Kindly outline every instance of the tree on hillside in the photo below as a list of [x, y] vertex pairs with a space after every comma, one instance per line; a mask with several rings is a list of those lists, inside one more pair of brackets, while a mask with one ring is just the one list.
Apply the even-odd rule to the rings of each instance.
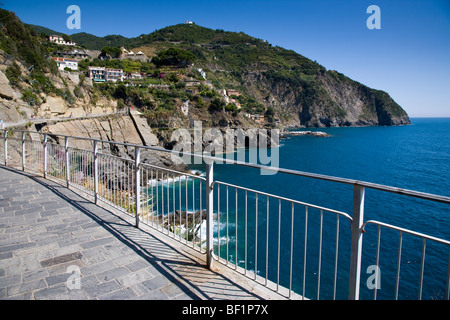
[[190, 64], [196, 60], [196, 56], [192, 52], [176, 48], [170, 48], [160, 52], [157, 56], [152, 59], [152, 62], [157, 66], [167, 65], [178, 66], [183, 67], [181, 66], [186, 66]]
[[108, 55], [112, 58], [119, 58], [122, 53], [122, 51], [121, 49], [117, 47], [112, 47], [106, 46], [101, 49], [102, 55]]
[[64, 41], [69, 42], [73, 41], [72, 40], [70, 36], [71, 35], [63, 34], [62, 36], [64, 40]]

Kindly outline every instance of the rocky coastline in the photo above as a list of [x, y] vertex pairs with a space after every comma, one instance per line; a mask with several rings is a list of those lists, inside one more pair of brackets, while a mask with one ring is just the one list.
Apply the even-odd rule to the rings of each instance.
[[308, 135], [316, 137], [330, 137], [331, 135], [325, 132], [319, 131], [312, 131], [307, 130], [303, 131], [285, 131], [281, 133], [280, 134], [280, 138], [283, 139], [287, 138], [290, 136], [304, 136]]

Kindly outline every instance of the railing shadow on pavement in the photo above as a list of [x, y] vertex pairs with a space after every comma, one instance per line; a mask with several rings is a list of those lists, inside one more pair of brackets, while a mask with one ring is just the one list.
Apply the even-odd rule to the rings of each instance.
[[[78, 191], [67, 188], [51, 180], [0, 165], [2, 169], [27, 177], [47, 189], [94, 221], [150, 264], [162, 275], [179, 288], [194, 300], [225, 299], [261, 299], [258, 295], [232, 280], [226, 277], [220, 272], [205, 268], [205, 262], [200, 260], [200, 254], [185, 248], [181, 250], [176, 247], [176, 243], [170, 244], [172, 239], [160, 233], [156, 237], [150, 229], [136, 228], [131, 218], [127, 220], [128, 217], [111, 208], [111, 210], [106, 206], [98, 206], [88, 199]], [[93, 208], [101, 212], [102, 217], [92, 212]], [[166, 237], [163, 241], [158, 237]]]

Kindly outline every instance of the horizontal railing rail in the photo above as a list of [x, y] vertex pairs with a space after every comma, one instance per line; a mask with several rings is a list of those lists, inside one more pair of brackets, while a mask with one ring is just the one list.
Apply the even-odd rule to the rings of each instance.
[[[442, 244], [448, 246], [449, 250], [449, 255], [446, 285], [445, 299], [450, 299], [450, 241], [427, 235], [426, 234], [410, 230], [389, 224], [374, 220], [368, 220], [361, 226], [365, 233], [365, 228], [369, 225], [374, 225], [378, 226], [376, 256], [376, 266], [378, 269], [379, 263], [380, 249], [381, 227], [388, 229], [394, 230], [399, 232], [399, 238], [397, 255], [397, 259], [395, 283], [395, 289], [393, 299], [397, 300], [399, 295], [400, 275], [401, 258], [402, 254], [403, 235], [408, 234], [422, 239], [420, 266], [420, 273], [418, 291], [418, 300], [422, 300], [422, 293], [426, 247], [427, 240]], [[377, 296], [377, 286], [374, 286], [374, 300]]]
[[[418, 283], [418, 298], [422, 299], [425, 259], [428, 241], [435, 242], [450, 248], [450, 241], [374, 220], [364, 221], [365, 189], [371, 189], [443, 204], [450, 204], [450, 197], [344, 178], [273, 167], [193, 153], [174, 151], [152, 146], [147, 146], [82, 137], [5, 129], [2, 133], [0, 159], [4, 164], [39, 173], [45, 177], [57, 179], [67, 185], [81, 190], [94, 197], [94, 202], [103, 201], [133, 216], [137, 227], [143, 223], [205, 254], [208, 268], [215, 262], [223, 264], [268, 287], [289, 297], [312, 298], [306, 291], [307, 282], [315, 282], [315, 298], [320, 299], [325, 285], [323, 268], [329, 269], [332, 297], [337, 298], [338, 282], [338, 269], [348, 269], [348, 299], [359, 299], [360, 295], [363, 235], [368, 232], [366, 227], [373, 225], [378, 227], [377, 240], [376, 267], [379, 267], [381, 227], [399, 232], [399, 237], [394, 299], [399, 297], [400, 270], [404, 233], [422, 239], [421, 268]], [[351, 214], [337, 210], [213, 179], [214, 163], [222, 163], [353, 186], [353, 206]], [[169, 153], [203, 159], [206, 176], [161, 167], [141, 162], [141, 150]], [[448, 265], [445, 299], [449, 299], [450, 269], [450, 254], [445, 260]], [[347, 252], [349, 264], [342, 266], [340, 254]], [[341, 245], [343, 230], [351, 230], [345, 237], [349, 243]], [[341, 216], [349, 223], [349, 228], [342, 228]], [[325, 261], [324, 251], [333, 256], [332, 261]], [[324, 234], [324, 226], [335, 232]], [[373, 297], [377, 299], [377, 285]]]

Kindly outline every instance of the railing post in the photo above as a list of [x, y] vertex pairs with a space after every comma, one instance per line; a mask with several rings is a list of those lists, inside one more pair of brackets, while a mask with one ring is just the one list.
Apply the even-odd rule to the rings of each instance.
[[69, 189], [70, 181], [70, 169], [69, 152], [69, 139], [66, 135], [65, 140], [65, 156], [66, 174], [66, 178], [67, 186]]
[[8, 147], [7, 136], [8, 132], [7, 128], [4, 132], [4, 158], [5, 166], [7, 166], [8, 150], [7, 152]]
[[351, 226], [352, 233], [351, 246], [350, 268], [349, 281], [349, 300], [359, 300], [359, 299], [361, 268], [362, 244], [362, 238], [363, 231], [362, 226], [364, 222], [364, 208], [365, 188], [357, 185], [354, 186], [353, 201], [353, 214]]
[[25, 153], [26, 152], [25, 147], [25, 131], [23, 131], [22, 134], [22, 171], [25, 171], [25, 164], [26, 160]]
[[138, 229], [139, 228], [139, 224], [140, 206], [140, 191], [141, 193], [140, 186], [140, 149], [139, 147], [135, 147], [135, 215], [136, 213], [135, 220], [135, 225]]
[[47, 151], [47, 146], [48, 140], [47, 133], [44, 134], [43, 149], [43, 176], [46, 180], [47, 176], [47, 158], [48, 160]]
[[95, 204], [98, 204], [98, 176], [99, 178], [98, 169], [98, 143], [95, 139], [93, 143], [94, 161], [94, 190]]
[[206, 240], [207, 268], [210, 269], [212, 268], [213, 258], [213, 198], [214, 200], [213, 193], [213, 162], [209, 163], [211, 164], [206, 163], [206, 212], [207, 216], [206, 217], [207, 221], [206, 228]]

